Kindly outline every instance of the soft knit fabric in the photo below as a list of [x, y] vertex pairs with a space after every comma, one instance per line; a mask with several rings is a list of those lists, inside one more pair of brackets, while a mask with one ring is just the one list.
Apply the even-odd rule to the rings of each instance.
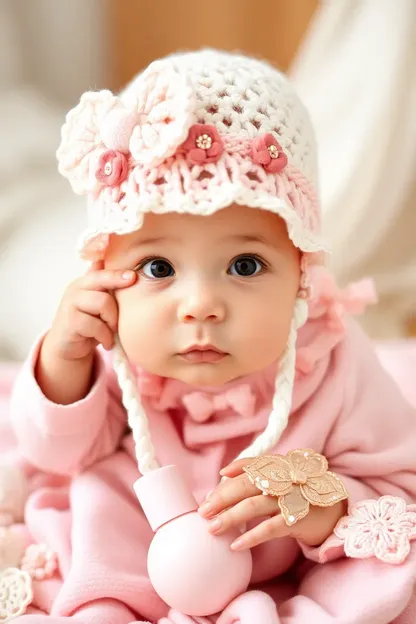
[[[152, 588], [146, 572], [146, 556], [152, 533], [131, 488], [138, 475], [132, 440], [126, 429], [126, 416], [120, 404], [119, 392], [109, 361], [98, 351], [93, 389], [84, 400], [69, 406], [54, 405], [43, 396], [33, 376], [39, 348], [38, 342], [21, 371], [12, 398], [12, 421], [24, 458], [40, 470], [57, 475], [54, 485], [36, 488], [29, 499], [26, 512], [27, 527], [38, 542], [45, 542], [58, 553], [62, 577], [35, 583], [35, 600], [32, 608], [51, 614], [50, 624], [66, 623], [66, 616], [87, 624], [127, 624], [140, 618], [174, 624], [215, 621], [216, 618], [198, 620], [171, 613]], [[408, 503], [416, 501], [416, 414], [377, 360], [370, 343], [353, 321], [347, 320], [347, 335], [343, 340], [327, 331], [325, 316], [310, 320], [300, 333], [298, 353], [310, 353], [310, 373], [299, 372], [295, 386], [293, 409], [289, 424], [274, 452], [285, 453], [298, 447], [311, 447], [328, 458], [331, 469], [340, 475], [349, 492], [350, 503], [387, 494], [403, 498]], [[416, 549], [412, 546], [409, 557], [400, 565], [388, 565], [376, 559], [348, 559], [340, 551], [335, 560], [325, 562], [325, 545], [319, 549], [306, 548], [290, 538], [281, 538], [255, 548], [252, 582], [259, 591], [242, 596], [217, 619], [218, 624], [255, 622], [275, 624], [350, 624], [412, 624], [412, 595], [416, 577]], [[273, 392], [274, 369], [220, 389], [238, 393], [238, 386], [249, 387], [255, 400], [253, 414], [239, 414], [227, 406], [200, 421], [185, 405], [196, 389], [176, 381], [141, 376], [140, 386], [160, 464], [177, 463], [199, 502], [218, 482], [220, 468], [234, 457], [266, 424]], [[45, 623], [45, 615], [29, 614], [15, 620], [20, 624]], [[196, 390], [205, 394], [218, 394], [214, 389]]]
[[207, 216], [233, 203], [265, 209], [281, 216], [287, 222], [289, 238], [304, 252], [315, 253], [325, 251], [326, 245], [321, 237], [315, 140], [307, 112], [285, 76], [266, 62], [236, 54], [214, 50], [201, 50], [196, 52], [178, 53], [151, 63], [145, 71], [134, 78], [119, 96], [107, 90], [84, 92], [78, 105], [67, 114], [57, 155], [60, 173], [69, 180], [74, 191], [88, 196], [88, 226], [80, 240], [80, 253], [88, 260], [103, 258], [111, 233], [124, 234], [140, 229], [146, 212], [167, 213], [173, 211]]

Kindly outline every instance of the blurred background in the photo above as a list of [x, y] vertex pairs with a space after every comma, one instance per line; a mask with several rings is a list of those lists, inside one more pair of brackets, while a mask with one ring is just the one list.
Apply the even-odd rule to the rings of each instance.
[[374, 276], [380, 297], [380, 305], [369, 310], [361, 321], [374, 339], [416, 336], [416, 0], [212, 0], [208, 3], [191, 0], [23, 0], [0, 0], [0, 360], [22, 360], [36, 336], [49, 324], [66, 283], [83, 269], [73, 249], [84, 224], [84, 199], [73, 195], [68, 182], [58, 175], [55, 154], [65, 115], [85, 90], [107, 88], [118, 90], [152, 60], [175, 50], [211, 46], [230, 50], [237, 49], [267, 58], [290, 75], [310, 111], [317, 132], [325, 233], [333, 248], [332, 265], [341, 286], [367, 275]]

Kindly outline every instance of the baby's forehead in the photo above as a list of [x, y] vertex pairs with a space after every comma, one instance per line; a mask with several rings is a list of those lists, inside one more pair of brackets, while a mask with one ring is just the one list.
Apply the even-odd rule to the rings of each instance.
[[283, 220], [277, 215], [267, 210], [259, 208], [251, 208], [234, 204], [219, 210], [210, 215], [206, 215], [172, 212], [161, 214], [149, 213], [145, 215], [142, 227], [131, 235], [138, 238], [153, 235], [165, 235], [170, 234], [179, 237], [182, 233], [186, 238], [187, 232], [195, 231], [207, 235], [221, 235], [230, 233], [243, 234], [251, 234], [255, 231], [263, 231], [267, 233], [276, 232], [280, 230], [286, 231], [286, 226]]
[[121, 236], [111, 235], [110, 245], [112, 249], [127, 251], [133, 247], [169, 244], [173, 243], [182, 244], [190, 241], [214, 244], [223, 244], [237, 242], [258, 242], [273, 246], [288, 238], [286, 224], [279, 216], [269, 211], [250, 207], [234, 205], [220, 210], [211, 215], [196, 215], [173, 212], [161, 214], [149, 213], [145, 215], [141, 228], [129, 234]]

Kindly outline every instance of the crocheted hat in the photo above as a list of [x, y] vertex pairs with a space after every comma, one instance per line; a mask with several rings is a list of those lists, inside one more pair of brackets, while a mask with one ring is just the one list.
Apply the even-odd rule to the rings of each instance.
[[[60, 172], [68, 178], [75, 192], [88, 196], [88, 225], [80, 241], [80, 253], [85, 259], [96, 260], [104, 258], [110, 234], [125, 234], [140, 229], [146, 212], [165, 213], [175, 211], [207, 216], [233, 203], [270, 210], [285, 219], [290, 239], [308, 257], [326, 250], [320, 236], [320, 216], [317, 196], [316, 153], [313, 131], [306, 110], [286, 78], [269, 64], [245, 56], [212, 50], [178, 54], [156, 61], [130, 83], [119, 97], [108, 91], [86, 92], [80, 102], [67, 116], [57, 154]], [[267, 429], [245, 453], [256, 455], [264, 452], [274, 445], [287, 423], [294, 380], [297, 330], [307, 319], [306, 300], [298, 297], [287, 348], [280, 362], [273, 408]], [[152, 463], [152, 451], [144, 451], [145, 418], [125, 356], [120, 346], [115, 351], [115, 365], [137, 446], [136, 450], [141, 471], [146, 471]], [[307, 285], [304, 280], [299, 291], [303, 296]]]
[[316, 156], [313, 132], [305, 109], [285, 77], [271, 66], [258, 60], [212, 50], [170, 56], [153, 63], [118, 96], [106, 91], [84, 93], [77, 107], [68, 113], [57, 155], [61, 174], [68, 178], [75, 192], [88, 195], [88, 227], [81, 239], [80, 252], [86, 259], [98, 259], [104, 255], [109, 233], [125, 234], [141, 228], [145, 212], [165, 213], [172, 211], [208, 215], [233, 203], [271, 210], [285, 219], [291, 240], [301, 251], [314, 252], [325, 249], [319, 234], [320, 220], [316, 190]]

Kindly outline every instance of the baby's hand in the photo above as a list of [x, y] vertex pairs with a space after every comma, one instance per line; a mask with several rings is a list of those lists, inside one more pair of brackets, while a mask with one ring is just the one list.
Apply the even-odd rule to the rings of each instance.
[[48, 334], [48, 340], [49, 348], [54, 350], [55, 355], [65, 360], [77, 360], [85, 358], [92, 354], [96, 346], [100, 343], [107, 351], [112, 348], [114, 340], [114, 334], [117, 330], [118, 318], [118, 311], [117, 304], [112, 291], [131, 286], [135, 282], [136, 274], [133, 270], [124, 271], [103, 269], [103, 262], [96, 262], [86, 274], [69, 285], [64, 294], [51, 328]]
[[35, 370], [36, 379], [44, 395], [51, 401], [58, 404], [69, 405], [84, 398], [88, 393], [93, 382], [93, 368], [95, 347], [100, 344], [107, 350], [112, 348], [118, 323], [118, 307], [112, 292], [119, 289], [128, 287], [135, 283], [136, 275], [135, 271], [104, 270], [102, 261], [94, 264], [86, 274], [69, 285], [63, 296], [51, 328], [43, 340]]
[[323, 507], [311, 506], [307, 515], [292, 526], [288, 526], [281, 515], [277, 497], [262, 494], [258, 488], [252, 484], [247, 475], [243, 470], [244, 466], [252, 463], [253, 459], [242, 459], [231, 464], [221, 471], [221, 475], [229, 477], [214, 490], [200, 507], [199, 512], [204, 518], [211, 519], [210, 531], [218, 536], [233, 527], [237, 528], [252, 520], [259, 518], [267, 518], [262, 522], [245, 533], [232, 544], [232, 548], [236, 550], [247, 549], [277, 537], [292, 536], [308, 545], [315, 546], [322, 544], [331, 534], [338, 521], [346, 512], [347, 507], [346, 501], [342, 501], [330, 507]]

